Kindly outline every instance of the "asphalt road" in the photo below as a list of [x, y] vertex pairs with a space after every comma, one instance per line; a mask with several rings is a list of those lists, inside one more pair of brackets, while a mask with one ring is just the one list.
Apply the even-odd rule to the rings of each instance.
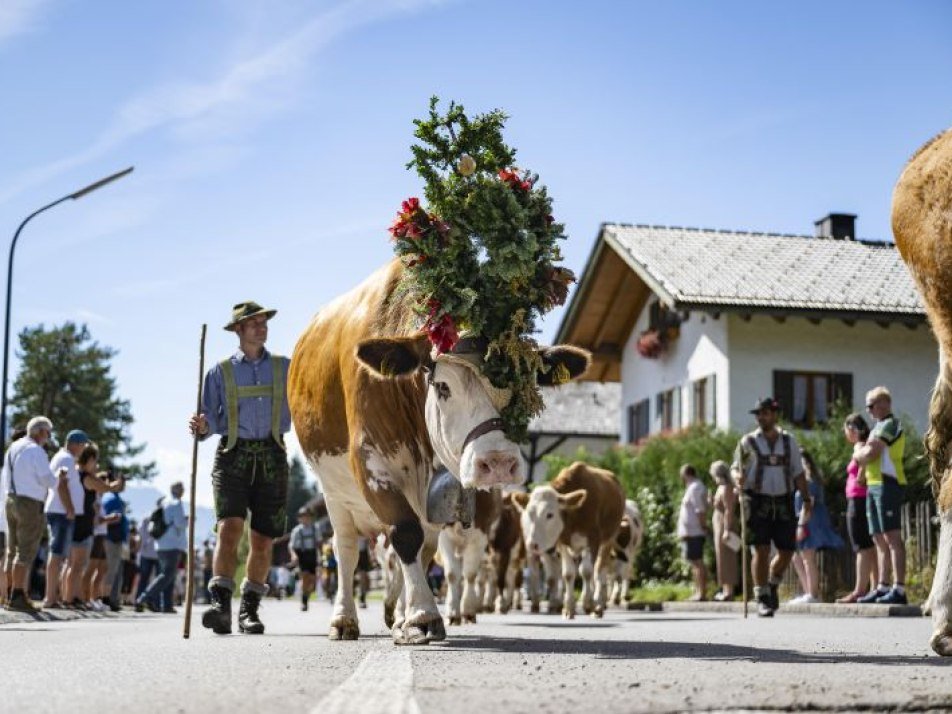
[[254, 712], [258, 714], [388, 712], [458, 714], [515, 714], [519, 712], [659, 711], [827, 709], [841, 711], [917, 711], [952, 708], [952, 663], [928, 652], [929, 621], [924, 618], [837, 618], [779, 614], [771, 621], [714, 613], [642, 613], [612, 610], [602, 622], [583, 617], [569, 623], [556, 616], [520, 614], [481, 616], [479, 623], [450, 629], [448, 642], [420, 648], [394, 648], [384, 627], [379, 603], [361, 612], [364, 637], [358, 642], [331, 643], [324, 636], [330, 606], [322, 603], [302, 614], [292, 602], [268, 601], [261, 614], [268, 627], [267, 635], [215, 637], [197, 625], [190, 640], [181, 639], [181, 617], [146, 615], [116, 619], [0, 625], [0, 712], [136, 712]]

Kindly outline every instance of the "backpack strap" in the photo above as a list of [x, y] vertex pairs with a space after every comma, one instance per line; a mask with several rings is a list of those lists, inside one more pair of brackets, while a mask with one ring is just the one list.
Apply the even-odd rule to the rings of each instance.
[[226, 452], [234, 447], [238, 438], [238, 411], [240, 398], [267, 398], [271, 400], [271, 435], [275, 442], [284, 448], [281, 430], [281, 418], [286, 395], [286, 373], [287, 358], [271, 354], [270, 358], [272, 362], [272, 384], [244, 386], [240, 388], [236, 383], [234, 367], [230, 357], [220, 362], [224, 386], [228, 426], [225, 448]]

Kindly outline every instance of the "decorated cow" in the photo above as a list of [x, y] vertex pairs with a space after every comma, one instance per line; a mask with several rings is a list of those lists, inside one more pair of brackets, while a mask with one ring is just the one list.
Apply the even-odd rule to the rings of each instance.
[[629, 586], [634, 570], [635, 557], [643, 539], [644, 526], [639, 508], [633, 500], [627, 499], [625, 505], [625, 512], [615, 538], [613, 553], [614, 568], [610, 600], [614, 605], [618, 606], [627, 601]]
[[441, 115], [434, 99], [428, 120], [418, 120], [412, 162], [425, 183], [426, 203], [414, 198], [405, 201], [390, 232], [398, 257], [353, 290], [319, 311], [297, 343], [289, 372], [288, 398], [301, 446], [319, 478], [335, 533], [340, 585], [328, 633], [332, 639], [357, 639], [359, 631], [352, 587], [359, 534], [386, 533], [403, 569], [405, 607], [396, 616], [391, 635], [397, 644], [421, 644], [445, 638], [445, 629], [424, 572], [437, 547], [438, 524], [431, 522], [427, 509], [435, 467], [442, 464], [464, 487], [486, 489], [523, 482], [523, 464], [518, 443], [524, 439], [529, 419], [542, 409], [540, 385], [564, 383], [587, 370], [589, 354], [572, 346], [541, 348], [531, 338], [538, 316], [565, 299], [572, 273], [557, 266], [562, 227], [552, 219], [551, 200], [534, 175], [513, 168], [514, 152], [502, 141], [503, 116], [500, 112], [469, 118], [457, 104]]
[[934, 627], [930, 645], [939, 655], [952, 656], [952, 364], [949, 359], [952, 354], [952, 128], [926, 143], [911, 159], [900, 176], [893, 195], [892, 224], [896, 244], [917, 283], [924, 300], [931, 326], [939, 343], [939, 374], [933, 392], [925, 442], [940, 519], [940, 531], [937, 566], [929, 599]]

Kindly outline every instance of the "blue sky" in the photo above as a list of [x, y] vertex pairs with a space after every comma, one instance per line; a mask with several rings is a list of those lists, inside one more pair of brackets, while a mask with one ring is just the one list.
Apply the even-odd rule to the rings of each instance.
[[[519, 150], [519, 164], [539, 172], [555, 199], [556, 216], [567, 224], [566, 264], [580, 272], [602, 221], [812, 233], [814, 220], [831, 211], [857, 212], [860, 237], [888, 240], [891, 188], [907, 157], [924, 141], [952, 123], [952, 5], [944, 0], [905, 2], [637, 2], [369, 0], [364, 2], [216, 0], [170, 3], [62, 0], [5, 0], [0, 6], [0, 142], [0, 229], [11, 235], [22, 217], [41, 205], [132, 163], [137, 171], [117, 184], [44, 214], [26, 229], [18, 249], [13, 296], [13, 326], [85, 321], [96, 339], [120, 350], [113, 369], [136, 414], [135, 437], [160, 464], [159, 487], [187, 475], [191, 452], [184, 422], [194, 403], [199, 325], [209, 323], [209, 360], [231, 353], [235, 339], [220, 329], [233, 303], [250, 298], [279, 309], [269, 338], [274, 351], [288, 355], [313, 312], [391, 257], [386, 229], [402, 198], [420, 192], [416, 176], [406, 171], [413, 118], [423, 114], [430, 94], [459, 100], [472, 112], [501, 107], [511, 115], [507, 137]], [[210, 445], [201, 456], [199, 501], [210, 504]], [[554, 313], [543, 323], [543, 338], [554, 334], [560, 314]]]

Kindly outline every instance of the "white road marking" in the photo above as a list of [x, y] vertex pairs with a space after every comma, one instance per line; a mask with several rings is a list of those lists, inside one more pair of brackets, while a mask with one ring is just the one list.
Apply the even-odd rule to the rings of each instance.
[[352, 714], [357, 711], [363, 714], [421, 714], [413, 693], [413, 673], [409, 650], [396, 648], [388, 651], [372, 651], [361, 662], [350, 677], [335, 688], [313, 708], [312, 714]]

